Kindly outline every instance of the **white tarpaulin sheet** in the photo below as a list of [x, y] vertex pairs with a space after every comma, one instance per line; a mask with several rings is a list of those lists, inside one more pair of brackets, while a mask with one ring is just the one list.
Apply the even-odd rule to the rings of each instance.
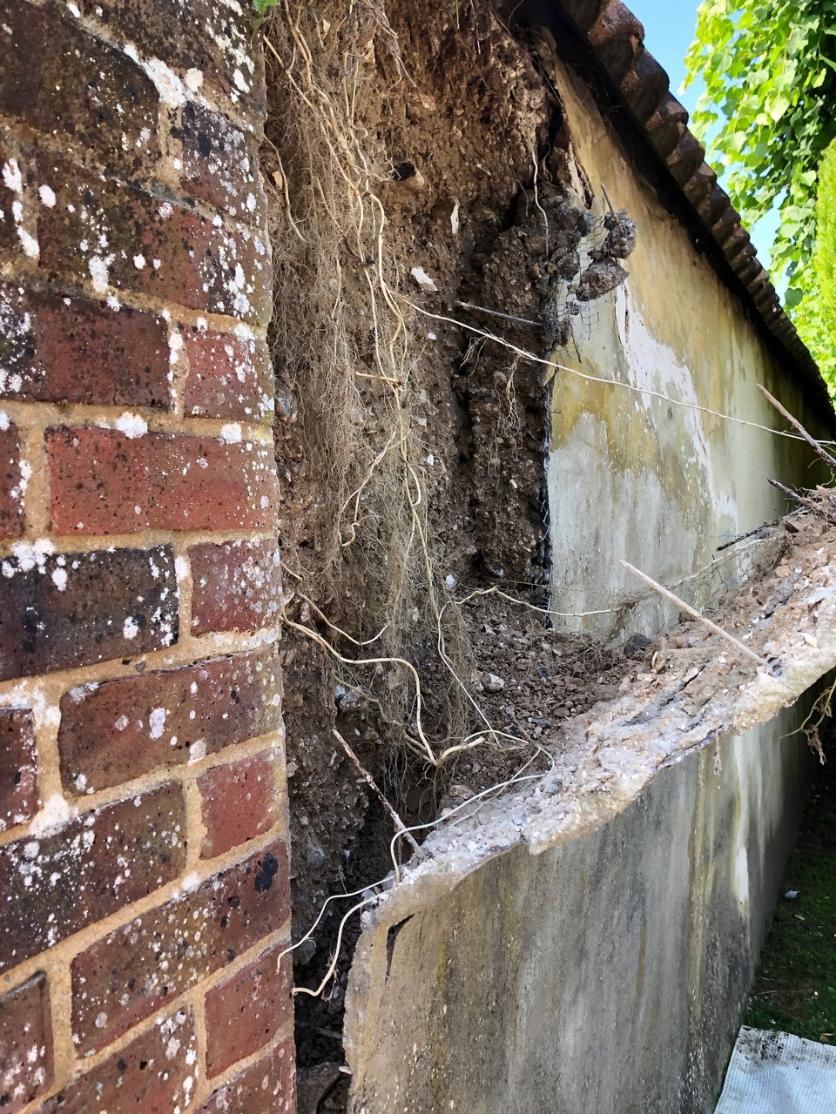
[[836, 1046], [824, 1045], [789, 1034], [742, 1027], [740, 1031], [729, 1066], [722, 1094], [714, 1114], [836, 1114]]

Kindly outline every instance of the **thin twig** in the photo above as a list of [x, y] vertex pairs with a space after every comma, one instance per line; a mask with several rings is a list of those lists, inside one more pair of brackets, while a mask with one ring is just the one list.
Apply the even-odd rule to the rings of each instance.
[[502, 312], [462, 301], [456, 300], [454, 304], [458, 307], [466, 310], [473, 311], [515, 322], [522, 323], [532, 327], [539, 328], [543, 327], [542, 322], [536, 321]]
[[623, 380], [591, 375], [573, 367], [537, 355], [516, 345], [502, 337], [471, 325], [457, 318], [433, 312], [404, 296], [403, 301], [417, 312], [431, 319], [447, 323], [477, 335], [514, 352], [521, 357], [533, 363], [543, 365], [552, 370], [564, 371], [586, 381], [624, 389], [639, 394], [659, 399], [669, 404], [709, 415], [739, 425], [760, 430], [771, 435], [794, 440], [807, 440], [809, 435], [803, 436], [784, 430], [778, 430], [760, 423], [730, 415], [699, 404], [676, 398], [651, 388], [635, 385]]
[[720, 552], [733, 546], [741, 541], [758, 534], [767, 529], [777, 527], [783, 520], [779, 518], [765, 522], [756, 527], [742, 533], [716, 547], [716, 552]]
[[823, 518], [832, 525], [836, 525], [836, 517], [828, 512], [824, 506], [807, 496], [774, 479], [768, 479], [768, 483], [809, 510], [812, 513]]
[[616, 221], [619, 231], [623, 231], [623, 227], [618, 213], [614, 208], [605, 188], [602, 183], [601, 187], [603, 195], [610, 210], [610, 212]]
[[[582, 618], [601, 615], [615, 615], [644, 601], [652, 596], [652, 591], [638, 594], [626, 599], [616, 607], [574, 612], [559, 611], [549, 608], [541, 608], [527, 601], [504, 592], [497, 585], [484, 589], [474, 588], [464, 596], [456, 599], [457, 605], [464, 605], [475, 597], [495, 594], [515, 604], [544, 615], [549, 615], [561, 618]], [[714, 572], [722, 565], [732, 559], [739, 559], [741, 554], [728, 554], [722, 558], [715, 558], [708, 564], [680, 578], [667, 587], [673, 589]], [[763, 539], [758, 539], [744, 548], [743, 553], [755, 548]], [[541, 587], [541, 585], [520, 582], [528, 587]], [[747, 535], [742, 535], [737, 541], [743, 540]], [[732, 542], [726, 543], [726, 547], [731, 546]]]
[[369, 772], [362, 764], [353, 750], [338, 730], [334, 728], [331, 732], [343, 748], [357, 769], [363, 779], [377, 797], [392, 821], [397, 831], [401, 832], [409, 842], [415, 852], [420, 855], [421, 851], [420, 847], [410, 834], [397, 812], [385, 796]]
[[568, 324], [570, 337], [572, 341], [578, 363], [582, 363], [582, 359], [579, 347], [576, 338], [571, 318], [568, 318]]
[[672, 592], [660, 585], [650, 577], [625, 560], [621, 559], [620, 564], [649, 585], [664, 597], [668, 599], [683, 611], [702, 623], [709, 629], [726, 640], [747, 656], [757, 662], [760, 666], [768, 668], [768, 663], [738, 639], [707, 618]]
[[801, 435], [811, 446], [820, 458], [832, 469], [836, 470], [836, 459], [828, 453], [816, 439], [812, 437], [799, 421], [791, 414], [784, 407], [763, 385], [757, 383], [757, 388], [771, 404]]

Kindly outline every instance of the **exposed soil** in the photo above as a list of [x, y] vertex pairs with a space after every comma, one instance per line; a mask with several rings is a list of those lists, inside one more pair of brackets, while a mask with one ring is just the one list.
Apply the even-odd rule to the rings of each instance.
[[[273, 332], [277, 380], [276, 453], [284, 482], [280, 539], [287, 573], [283, 656], [292, 847], [294, 938], [300, 940], [330, 895], [362, 890], [388, 875], [393, 824], [338, 742], [344, 737], [408, 826], [426, 824], [483, 789], [549, 765], [542, 753], [573, 745], [561, 727], [632, 686], [653, 702], [690, 654], [697, 662], [683, 683], [695, 717], [715, 686], [737, 684], [734, 659], [727, 661], [697, 624], [686, 624], [653, 647], [636, 638], [617, 650], [555, 633], [545, 612], [549, 561], [544, 459], [548, 438], [548, 383], [542, 367], [478, 336], [482, 329], [540, 357], [573, 346], [574, 330], [590, 319], [589, 303], [621, 282], [638, 231], [626, 212], [593, 216], [592, 194], [563, 123], [561, 104], [539, 63], [547, 44], [519, 41], [499, 22], [488, 3], [417, 0], [319, 0], [312, 5], [292, 0], [268, 28], [270, 111], [263, 162], [275, 190], [269, 212], [277, 275]], [[349, 921], [334, 978], [322, 997], [296, 996], [300, 1114], [343, 1110], [348, 1080], [339, 1072], [345, 987], [359, 924]], [[769, 614], [797, 577], [789, 565], [726, 604], [725, 619], [768, 656]], [[294, 954], [296, 986], [315, 988], [328, 968], [340, 918], [352, 901], [332, 903], [314, 936]], [[465, 748], [440, 766], [420, 755], [426, 745], [437, 755], [456, 744]], [[415, 679], [396, 657], [415, 666], [423, 697], [421, 737]], [[438, 655], [442, 638], [454, 673]]]
[[[492, 589], [482, 589], [486, 593], [475, 597], [462, 607], [474, 655], [474, 666], [468, 685], [488, 723], [503, 735], [498, 740], [486, 737], [485, 742], [454, 760], [440, 808], [456, 803], [517, 773], [523, 764], [537, 754], [537, 746], [551, 742], [564, 721], [589, 709], [596, 702], [615, 696], [627, 670], [647, 657], [650, 641], [636, 637], [623, 647], [608, 648], [589, 638], [568, 637], [555, 631], [547, 616]], [[474, 731], [485, 725], [474, 711], [471, 724]], [[534, 761], [531, 769], [542, 768], [543, 763]]]
[[[548, 437], [548, 387], [542, 368], [442, 317], [501, 334], [508, 342], [543, 357], [572, 341], [572, 321], [582, 319], [584, 305], [624, 279], [619, 263], [631, 251], [636, 229], [626, 214], [593, 217], [590, 191], [563, 126], [561, 106], [532, 46], [513, 37], [485, 3], [372, 0], [347, 7], [335, 0], [305, 6], [294, 0], [268, 31], [278, 63], [268, 73], [271, 106], [263, 158], [266, 177], [276, 185], [270, 216], [276, 266], [277, 459], [284, 482], [281, 531], [288, 619], [283, 651], [293, 870], [294, 937], [301, 938], [330, 894], [358, 889], [386, 875], [392, 826], [333, 733], [346, 738], [408, 825], [425, 823], [462, 797], [513, 776], [559, 723], [615, 690], [637, 646], [615, 652], [554, 634], [547, 617], [493, 593], [456, 607], [470, 587], [498, 586], [535, 607], [547, 603], [548, 537], [544, 458]], [[297, 996], [297, 1041], [302, 1091], [327, 1093], [318, 1108], [326, 1111], [345, 1086], [321, 1065], [339, 1062], [343, 991], [353, 942], [350, 933], [326, 999]], [[312, 631], [346, 658], [400, 656], [414, 664], [423, 685], [425, 734], [436, 754], [489, 723], [500, 733], [436, 768], [416, 755], [415, 687], [404, 667], [388, 664], [352, 668], [323, 650], [305, 631]], [[325, 972], [344, 901], [294, 954], [296, 985], [314, 987]], [[379, 241], [373, 233], [379, 204], [365, 194], [359, 227], [349, 171], [356, 137], [386, 221]], [[392, 329], [368, 301], [376, 266], [397, 295], [404, 330]], [[351, 134], [320, 134], [308, 106], [326, 102], [351, 120]], [[441, 663], [437, 649], [440, 629], [459, 680]], [[409, 501], [418, 486], [423, 517], [410, 517]], [[387, 352], [403, 353], [398, 366], [380, 362]]]

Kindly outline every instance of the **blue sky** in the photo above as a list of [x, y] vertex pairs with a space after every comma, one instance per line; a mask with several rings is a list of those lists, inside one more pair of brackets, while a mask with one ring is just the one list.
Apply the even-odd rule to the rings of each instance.
[[[691, 113], [702, 88], [696, 83], [683, 92], [678, 91], [685, 74], [685, 55], [694, 35], [699, 0], [626, 0], [627, 5], [643, 23], [645, 30], [645, 46], [668, 73], [672, 91]], [[757, 249], [760, 260], [765, 266], [769, 267], [769, 250], [777, 225], [777, 214], [773, 212], [748, 230]], [[714, 168], [719, 174], [722, 168], [715, 164]]]
[[672, 90], [691, 112], [694, 108], [699, 91], [694, 85], [683, 94], [677, 90], [685, 75], [684, 57], [694, 36], [698, 4], [697, 0], [627, 0], [627, 5], [644, 24], [646, 47], [669, 74]]

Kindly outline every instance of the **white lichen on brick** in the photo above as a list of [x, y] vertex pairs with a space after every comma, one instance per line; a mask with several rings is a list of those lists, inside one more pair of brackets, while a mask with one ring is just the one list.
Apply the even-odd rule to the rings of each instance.
[[148, 424], [142, 416], [129, 411], [125, 411], [115, 420], [114, 425], [116, 429], [130, 439], [135, 439], [140, 437], [148, 432]]

